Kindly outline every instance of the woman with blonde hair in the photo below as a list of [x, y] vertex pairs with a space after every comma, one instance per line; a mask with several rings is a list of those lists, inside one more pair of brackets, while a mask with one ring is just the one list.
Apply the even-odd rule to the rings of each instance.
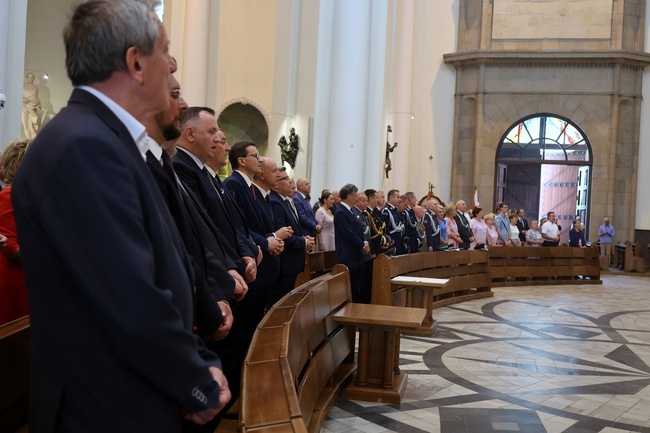
[[456, 214], [456, 205], [450, 202], [444, 209], [446, 226], [447, 230], [447, 242], [450, 248], [458, 249], [462, 240], [459, 234], [458, 227], [456, 223], [454, 218]]
[[487, 227], [486, 236], [487, 246], [491, 247], [496, 246], [500, 246], [498, 233], [495, 224], [495, 219], [496, 217], [494, 213], [490, 213], [484, 216], [484, 220]]
[[6, 244], [0, 251], [0, 325], [12, 321], [29, 314], [26, 287], [20, 257], [20, 250], [17, 240], [17, 235], [14, 214], [11, 199], [11, 187], [15, 174], [24, 155], [32, 140], [25, 139], [12, 141], [4, 151], [3, 160], [5, 171], [5, 181], [7, 186], [0, 191], [0, 233], [6, 237]]

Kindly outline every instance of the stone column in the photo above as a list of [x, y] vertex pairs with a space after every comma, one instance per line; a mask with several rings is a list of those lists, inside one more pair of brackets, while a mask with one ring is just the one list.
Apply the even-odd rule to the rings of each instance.
[[21, 137], [21, 119], [23, 79], [25, 51], [27, 8], [27, 2], [23, 0], [2, 0], [0, 4], [0, 87], [1, 91], [6, 97], [5, 107], [0, 112], [0, 149], [4, 148], [10, 141]]
[[393, 73], [391, 99], [388, 116], [388, 121], [394, 131], [391, 135], [391, 145], [395, 142], [400, 143], [391, 155], [393, 169], [389, 174], [389, 179], [384, 181], [387, 189], [396, 188], [403, 193], [408, 190], [417, 191], [422, 191], [422, 185], [413, 185], [413, 180], [409, 173], [410, 161], [416, 161], [424, 155], [423, 146], [411, 146], [411, 129], [414, 115], [412, 105], [413, 77], [413, 62], [415, 23], [415, 0], [399, 0], [396, 4], [396, 27], [394, 37]]
[[353, 183], [360, 187], [364, 178], [365, 161], [368, 85], [370, 50], [371, 0], [337, 0], [334, 6], [334, 22], [332, 45], [331, 81], [329, 111], [329, 126], [326, 159], [327, 163], [325, 185], [331, 189], [337, 189], [347, 183]]
[[207, 104], [208, 75], [210, 46], [210, 0], [186, 0], [185, 5], [185, 17], [183, 37], [182, 64], [178, 66], [181, 73], [184, 98], [193, 106], [203, 106]]

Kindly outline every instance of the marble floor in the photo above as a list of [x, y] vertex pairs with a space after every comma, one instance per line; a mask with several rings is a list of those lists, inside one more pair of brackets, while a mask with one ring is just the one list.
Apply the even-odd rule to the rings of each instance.
[[322, 429], [322, 433], [391, 432], [407, 433], [520, 432], [525, 433], [650, 432], [650, 274], [603, 273], [603, 285], [554, 286], [494, 288], [494, 297], [433, 310], [439, 326], [432, 337], [402, 336], [400, 368], [409, 374], [409, 383], [401, 405], [381, 404], [339, 399]]

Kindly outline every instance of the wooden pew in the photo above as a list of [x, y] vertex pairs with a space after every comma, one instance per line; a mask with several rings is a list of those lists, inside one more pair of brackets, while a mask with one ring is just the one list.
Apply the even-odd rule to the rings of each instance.
[[299, 274], [295, 283], [295, 287], [298, 287], [308, 281], [331, 271], [332, 269], [338, 262], [336, 251], [327, 251], [323, 252], [305, 252], [305, 267], [302, 273]]
[[[424, 310], [351, 303], [349, 273], [346, 267], [339, 264], [330, 273], [309, 281], [286, 295], [267, 313], [256, 331], [243, 366], [240, 417], [241, 432], [319, 432], [335, 401], [354, 379], [352, 398], [400, 403], [407, 381], [406, 373], [399, 371], [399, 353], [400, 329], [420, 326], [425, 315]], [[360, 332], [358, 361], [359, 375], [354, 361], [356, 329]]]
[[25, 427], [28, 421], [31, 355], [29, 317], [24, 317], [15, 321], [0, 326], [0, 433], [13, 433]]
[[[375, 260], [373, 269], [372, 304], [425, 308], [427, 314], [422, 326], [415, 330], [409, 330], [404, 332], [430, 335], [435, 327], [435, 321], [432, 316], [432, 309], [439, 307], [469, 300], [494, 296], [491, 290], [489, 262], [487, 251], [448, 251], [444, 252], [427, 252], [391, 257], [380, 254]], [[450, 280], [441, 287], [424, 288], [420, 285], [403, 283], [395, 284], [391, 280], [398, 276], [424, 277]]]
[[489, 248], [492, 287], [526, 285], [588, 284], [602, 284], [600, 277], [600, 265], [598, 248], [594, 246], [586, 248], [536, 247], [504, 247]]
[[259, 325], [252, 342], [243, 367], [241, 399], [240, 422], [242, 432], [318, 432], [331, 408], [351, 379], [356, 367], [354, 360], [355, 327], [338, 324], [332, 318], [332, 314], [351, 301], [351, 296], [348, 271], [343, 265], [337, 265], [331, 274], [327, 274], [306, 283], [286, 295], [270, 310]]
[[[616, 267], [626, 272], [630, 272], [638, 269], [635, 265], [635, 258], [640, 256], [640, 248], [637, 248], [639, 243], [632, 243], [628, 241], [622, 243], [618, 243], [614, 245], [615, 256], [616, 260]], [[645, 271], [643, 269], [641, 272]]]

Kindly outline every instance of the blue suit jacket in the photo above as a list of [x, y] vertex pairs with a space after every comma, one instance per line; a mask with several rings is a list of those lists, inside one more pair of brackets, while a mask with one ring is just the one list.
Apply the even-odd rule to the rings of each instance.
[[335, 241], [338, 261], [344, 264], [360, 262], [364, 259], [361, 251], [364, 246], [364, 236], [362, 227], [355, 215], [342, 204], [337, 209], [334, 215]]
[[315, 234], [317, 223], [315, 219], [314, 213], [312, 211], [311, 207], [305, 198], [298, 192], [294, 195], [293, 201], [299, 216], [300, 220], [300, 224], [305, 235], [315, 236]]
[[284, 241], [285, 245], [284, 251], [280, 254], [282, 273], [284, 275], [298, 274], [304, 270], [305, 250], [306, 244], [302, 230], [291, 208], [278, 193], [272, 191], [270, 195], [270, 200], [276, 229], [283, 227], [290, 226], [293, 230], [293, 235]]
[[244, 217], [244, 221], [255, 243], [260, 246], [264, 256], [264, 258], [258, 270], [258, 278], [265, 283], [272, 283], [276, 281], [280, 273], [280, 259], [276, 256], [270, 255], [268, 249], [268, 237], [272, 236], [275, 230], [275, 226], [270, 214], [270, 208], [268, 204], [264, 207], [257, 200], [259, 194], [261, 200], [264, 201], [261, 197], [261, 193], [256, 189], [256, 197], [254, 197], [244, 178], [235, 170], [231, 176], [224, 180], [224, 184], [231, 193], [241, 210]]
[[218, 405], [218, 388], [207, 367], [220, 364], [215, 355], [202, 350], [202, 341], [193, 333], [193, 277], [189, 260], [177, 230], [141, 154], [125, 127], [103, 103], [86, 91], [75, 88], [67, 106], [41, 130], [22, 163], [13, 185], [12, 194], [31, 311], [32, 359], [30, 431], [107, 432], [179, 432], [181, 427], [180, 408], [195, 410]]

